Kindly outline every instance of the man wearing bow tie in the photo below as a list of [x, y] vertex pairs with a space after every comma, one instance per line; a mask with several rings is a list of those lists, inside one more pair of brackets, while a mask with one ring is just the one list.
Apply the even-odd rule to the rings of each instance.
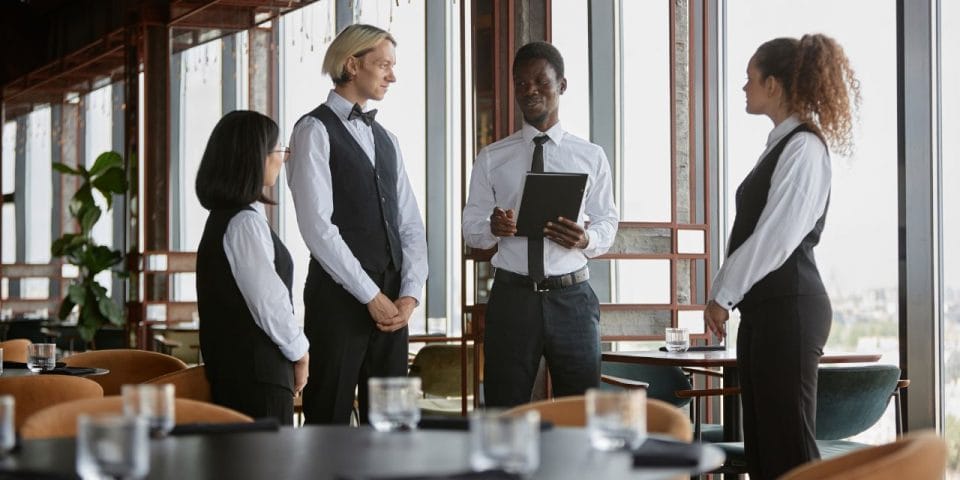
[[426, 232], [403, 163], [397, 138], [375, 121], [376, 110], [366, 110], [368, 100], [382, 100], [394, 78], [396, 40], [389, 33], [374, 26], [356, 24], [345, 28], [330, 45], [322, 68], [335, 84], [325, 103], [298, 120], [290, 139], [291, 155], [287, 165], [288, 181], [294, 202], [299, 228], [311, 255], [304, 293], [306, 334], [311, 343], [310, 381], [303, 393], [303, 408], [306, 424], [348, 424], [354, 403], [354, 392], [358, 385], [360, 423], [367, 422], [367, 380], [371, 377], [407, 375], [408, 332], [407, 323], [419, 300], [427, 274]]

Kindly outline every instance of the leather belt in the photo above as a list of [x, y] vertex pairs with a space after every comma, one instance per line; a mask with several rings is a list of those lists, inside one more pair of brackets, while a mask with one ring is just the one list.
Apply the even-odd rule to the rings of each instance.
[[503, 282], [508, 284], [532, 288], [534, 292], [544, 292], [557, 289], [569, 287], [589, 280], [589, 268], [585, 266], [576, 271], [563, 275], [548, 277], [540, 282], [534, 282], [530, 277], [512, 272], [507, 270], [497, 269], [495, 276], [495, 281]]

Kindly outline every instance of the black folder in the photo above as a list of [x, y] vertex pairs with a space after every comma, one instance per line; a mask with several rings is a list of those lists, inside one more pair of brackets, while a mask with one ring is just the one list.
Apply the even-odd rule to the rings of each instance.
[[563, 217], [577, 222], [585, 190], [588, 174], [582, 173], [544, 172], [546, 173], [527, 173], [520, 206], [518, 212], [516, 236], [542, 236], [544, 227], [548, 221], [556, 222], [558, 217]]

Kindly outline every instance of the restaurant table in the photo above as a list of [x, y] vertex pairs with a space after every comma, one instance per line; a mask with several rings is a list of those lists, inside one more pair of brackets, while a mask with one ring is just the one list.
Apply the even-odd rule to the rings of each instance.
[[[468, 450], [469, 436], [467, 431], [440, 430], [382, 433], [367, 427], [356, 428], [343, 426], [308, 426], [300, 428], [283, 427], [276, 431], [174, 436], [150, 441], [151, 454], [149, 479], [260, 479], [275, 480], [306, 479], [362, 479], [395, 476], [452, 474], [469, 471]], [[540, 467], [529, 479], [667, 479], [693, 475], [720, 467], [724, 459], [723, 451], [711, 445], [704, 445], [697, 468], [633, 468], [631, 453], [624, 451], [603, 452], [591, 449], [585, 428], [558, 428], [542, 430]], [[23, 476], [27, 478], [75, 478], [75, 443], [73, 439], [25, 440], [19, 449], [0, 462], [0, 478]]]
[[[739, 377], [735, 348], [723, 350], [677, 352], [645, 351], [603, 352], [602, 360], [607, 361], [681, 367], [722, 367], [722, 382], [724, 387], [739, 387]], [[742, 441], [740, 401], [724, 401], [722, 419], [725, 441]], [[855, 363], [876, 362], [882, 356], [878, 353], [840, 352], [825, 352], [820, 359], [821, 364], [842, 363]]]
[[[0, 374], [0, 378], [7, 377], [33, 376], [44, 375], [54, 375], [62, 373], [41, 374], [33, 372], [25, 368], [4, 368], [2, 374]], [[65, 374], [63, 375], [85, 377], [105, 375], [109, 373], [109, 369], [89, 367], [92, 371], [88, 373], [79, 373]], [[86, 369], [88, 367], [82, 367]]]

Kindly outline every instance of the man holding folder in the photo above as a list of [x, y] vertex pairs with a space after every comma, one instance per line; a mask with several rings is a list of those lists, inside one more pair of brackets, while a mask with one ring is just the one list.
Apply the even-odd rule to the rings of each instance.
[[[605, 253], [613, 243], [620, 217], [614, 204], [610, 167], [601, 147], [564, 131], [559, 122], [559, 96], [567, 89], [562, 57], [555, 47], [545, 42], [533, 42], [518, 49], [513, 62], [514, 93], [525, 121], [521, 130], [482, 149], [474, 163], [467, 203], [463, 212], [463, 235], [468, 246], [483, 249], [499, 247], [491, 262], [496, 271], [485, 319], [484, 356], [484, 389], [486, 406], [507, 407], [529, 402], [541, 355], [547, 359], [554, 396], [582, 394], [587, 388], [598, 386], [600, 374], [599, 302], [588, 282], [587, 259]], [[579, 173], [588, 175], [582, 207], [577, 219], [557, 218], [529, 237], [517, 236], [518, 211], [526, 173], [551, 172]], [[578, 191], [555, 191], [554, 196], [579, 195]]]

